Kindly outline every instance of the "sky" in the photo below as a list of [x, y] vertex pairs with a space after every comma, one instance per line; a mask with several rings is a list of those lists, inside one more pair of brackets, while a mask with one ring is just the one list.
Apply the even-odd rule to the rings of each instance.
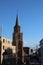
[[[23, 32], [23, 38], [24, 46], [33, 47], [35, 48], [35, 46], [39, 45], [39, 41], [43, 38], [43, 0], [0, 0], [0, 28], [2, 25], [2, 36], [7, 38], [12, 39], [13, 36], [12, 35], [14, 30], [14, 26], [16, 22], [16, 16], [18, 12], [19, 23], [21, 27], [21, 31]], [[0, 31], [1, 33], [1, 28]]]

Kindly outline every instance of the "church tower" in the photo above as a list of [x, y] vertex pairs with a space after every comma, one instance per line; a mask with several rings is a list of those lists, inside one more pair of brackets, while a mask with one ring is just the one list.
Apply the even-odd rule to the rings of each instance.
[[12, 45], [15, 46], [16, 46], [16, 63], [20, 64], [19, 63], [21, 64], [22, 62], [22, 55], [23, 43], [23, 33], [21, 32], [21, 28], [18, 21], [18, 14], [16, 17], [16, 23], [14, 27], [13, 38], [13, 40]]

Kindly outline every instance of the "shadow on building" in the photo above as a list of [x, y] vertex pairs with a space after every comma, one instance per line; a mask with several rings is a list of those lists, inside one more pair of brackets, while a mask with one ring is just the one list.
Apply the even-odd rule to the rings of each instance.
[[3, 58], [2, 65], [12, 65], [16, 64], [16, 61], [15, 54], [13, 54], [12, 49], [8, 48], [8, 50], [7, 48], [3, 54]]

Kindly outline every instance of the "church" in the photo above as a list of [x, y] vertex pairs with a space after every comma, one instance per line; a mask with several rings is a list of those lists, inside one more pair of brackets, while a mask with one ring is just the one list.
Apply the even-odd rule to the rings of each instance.
[[[30, 57], [33, 57], [33, 50], [28, 47], [23, 47], [23, 33], [21, 32], [21, 26], [19, 25], [18, 15], [16, 16], [16, 22], [14, 27], [13, 35], [12, 36], [13, 36], [12, 40], [9, 40], [10, 39], [4, 38], [0, 36], [0, 65], [3, 64], [3, 65], [14, 65], [14, 64], [21, 64], [24, 63], [24, 64], [29, 64], [29, 61], [30, 61]], [[35, 57], [37, 57], [35, 56]], [[4, 64], [3, 63], [4, 63]]]

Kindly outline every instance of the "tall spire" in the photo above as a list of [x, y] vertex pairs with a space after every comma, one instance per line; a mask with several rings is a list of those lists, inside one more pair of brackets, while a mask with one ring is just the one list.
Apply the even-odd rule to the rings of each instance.
[[16, 26], [20, 25], [18, 23], [18, 15], [17, 13], [16, 20]]
[[16, 17], [16, 23], [14, 27], [14, 31], [16, 32], [20, 32], [20, 26], [18, 20], [18, 14]]

